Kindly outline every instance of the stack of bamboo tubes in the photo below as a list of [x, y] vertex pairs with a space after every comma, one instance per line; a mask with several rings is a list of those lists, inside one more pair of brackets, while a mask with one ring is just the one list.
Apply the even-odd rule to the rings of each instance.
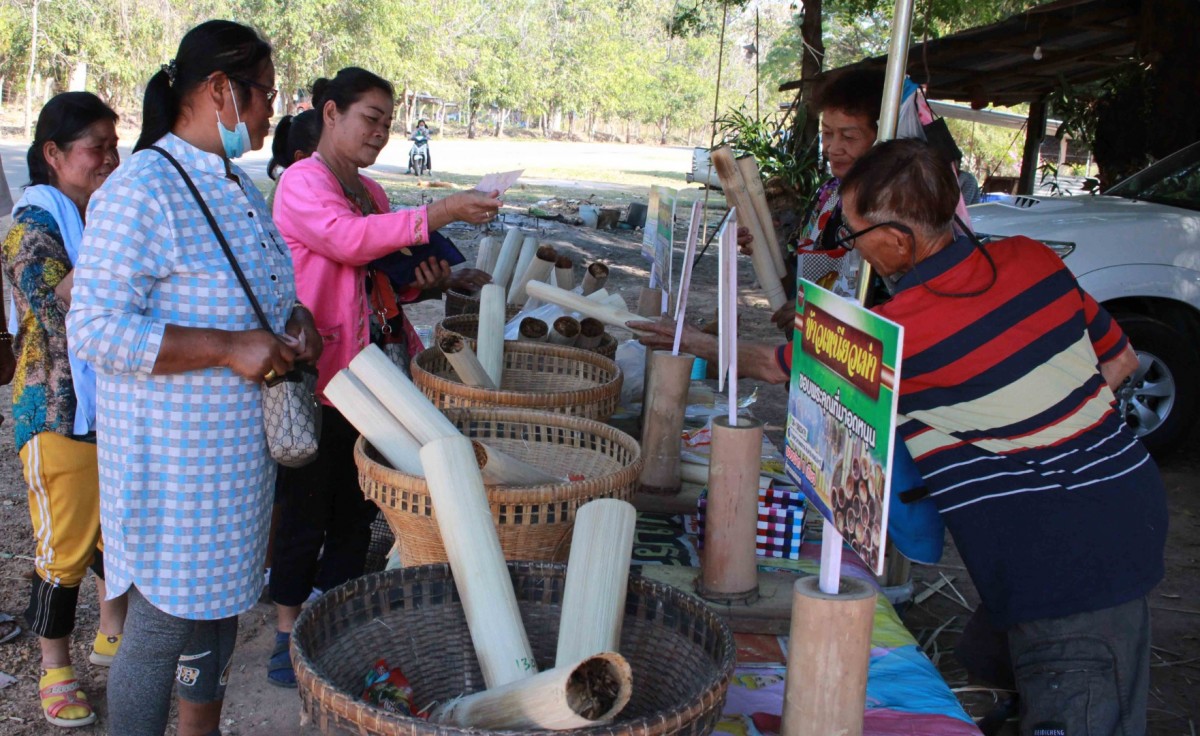
[[735, 160], [730, 147], [723, 145], [713, 150], [711, 156], [712, 163], [717, 172], [728, 203], [736, 208], [739, 221], [748, 227], [753, 237], [752, 263], [756, 277], [764, 291], [772, 310], [776, 310], [783, 306], [787, 300], [781, 280], [786, 274], [786, 267], [771, 218], [758, 168], [752, 156]]

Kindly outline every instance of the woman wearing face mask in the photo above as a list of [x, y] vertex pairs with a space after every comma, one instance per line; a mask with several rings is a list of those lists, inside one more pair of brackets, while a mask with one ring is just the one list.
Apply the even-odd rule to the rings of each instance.
[[[368, 263], [429, 240], [431, 233], [455, 220], [479, 225], [493, 218], [500, 204], [496, 193], [468, 192], [455, 194], [426, 206], [392, 212], [383, 187], [359, 171], [373, 164], [388, 141], [395, 102], [392, 84], [361, 68], [345, 68], [332, 79], [318, 79], [313, 88], [314, 111], [319, 115], [320, 136], [315, 154], [291, 165], [280, 178], [274, 201], [274, 217], [293, 255], [299, 297], [310, 306], [327, 347], [318, 366], [318, 392], [370, 342], [382, 342], [405, 371], [409, 360], [422, 346], [400, 306], [417, 299], [422, 290], [447, 286], [452, 277], [447, 262], [431, 259], [416, 266], [414, 283], [393, 286], [387, 277], [368, 279]], [[270, 593], [277, 606], [277, 641], [267, 669], [270, 683], [285, 687], [296, 686], [287, 648], [292, 627], [317, 578], [318, 559], [322, 585], [333, 586], [362, 574], [369, 543], [369, 526], [378, 509], [361, 494], [352, 449], [358, 434], [335, 408], [323, 400], [321, 450], [315, 463], [297, 471], [286, 470], [280, 481], [281, 518], [274, 542]], [[468, 269], [453, 274], [480, 286], [488, 276]]]
[[[68, 330], [75, 352], [95, 365], [98, 375], [98, 444], [106, 571], [110, 595], [129, 591], [126, 637], [112, 667], [108, 686], [109, 732], [126, 736], [159, 735], [166, 730], [174, 675], [180, 698], [178, 734], [190, 736], [218, 734], [222, 700], [240, 614], [259, 598], [275, 469], [263, 433], [262, 383], [320, 355], [321, 344], [310, 315], [296, 300], [290, 256], [254, 183], [231, 160], [264, 144], [275, 94], [271, 47], [249, 27], [226, 21], [209, 21], [187, 32], [173, 60], [151, 78], [145, 92], [143, 128], [133, 156], [93, 197], [76, 273]], [[223, 233], [273, 331], [263, 330], [213, 230]], [[186, 182], [189, 178], [216, 221], [211, 225]]]

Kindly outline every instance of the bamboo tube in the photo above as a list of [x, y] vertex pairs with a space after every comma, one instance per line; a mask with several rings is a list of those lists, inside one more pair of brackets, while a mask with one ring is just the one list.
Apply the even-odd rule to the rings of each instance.
[[[756, 276], [766, 295], [772, 311], [779, 309], [787, 300], [781, 284], [781, 275], [776, 271], [773, 258], [770, 253], [766, 236], [758, 222], [758, 218], [753, 216], [754, 210], [740, 172], [728, 146], [723, 145], [714, 150], [711, 155], [711, 160], [717, 171], [728, 202], [735, 207], [753, 236], [755, 245], [751, 257]], [[756, 247], [761, 243], [765, 247]]]
[[645, 463], [640, 479], [641, 491], [659, 494], [675, 494], [681, 489], [680, 464], [680, 445], [686, 399], [694, 356], [686, 354], [673, 355], [668, 351], [654, 351], [651, 361], [652, 368], [648, 379], [649, 384], [645, 394], [649, 408], [644, 412], [641, 446]]
[[572, 290], [575, 285], [574, 262], [569, 256], [563, 255], [556, 258], [555, 269], [555, 279], [557, 287], [568, 291]]
[[542, 301], [555, 304], [573, 312], [577, 312], [588, 317], [593, 317], [607, 324], [619, 327], [625, 327], [625, 323], [631, 321], [644, 321], [642, 317], [626, 310], [593, 301], [585, 297], [537, 282], [532, 282], [527, 286], [529, 295]]
[[529, 677], [536, 672], [536, 664], [523, 624], [471, 441], [459, 434], [429, 441], [420, 452], [435, 516], [460, 598], [486, 686], [488, 690]]
[[492, 275], [492, 283], [497, 285], [506, 292], [513, 275], [523, 242], [523, 234], [520, 228], [508, 228], [505, 238], [498, 254], [495, 266]]
[[606, 652], [534, 675], [526, 679], [497, 688], [492, 688], [453, 700], [435, 710], [429, 719], [434, 723], [491, 731], [536, 730], [567, 730], [584, 728], [612, 720], [628, 704], [632, 691], [632, 673], [628, 662], [617, 652]]
[[594, 262], [587, 267], [582, 284], [582, 292], [585, 296], [604, 286], [609, 274], [609, 270], [607, 266], [600, 262]]
[[605, 333], [604, 323], [597, 319], [592, 317], [587, 317], [579, 321], [580, 327], [580, 334], [575, 347], [591, 350], [599, 346]]
[[485, 370], [474, 352], [460, 334], [447, 334], [439, 343], [439, 347], [449, 363], [464, 385], [475, 386], [493, 390], [497, 388]]
[[571, 346], [576, 345], [580, 334], [580, 325], [579, 321], [569, 316], [562, 316], [555, 320], [549, 338], [549, 343]]
[[639, 315], [655, 320], [663, 314], [662, 304], [663, 298], [663, 290], [659, 288], [641, 287], [639, 294], [638, 304], [636, 310]]
[[699, 485], [707, 487], [709, 480], [709, 466], [690, 462], [681, 462], [680, 470], [681, 478], [681, 482]]
[[582, 505], [578, 510], [574, 527], [564, 589], [556, 656], [556, 668], [595, 654], [619, 650], [637, 511], [630, 503], [616, 499], [597, 499]]
[[567, 478], [554, 475], [481, 442], [473, 441], [473, 447], [485, 484], [490, 485], [527, 486], [563, 483]]
[[386, 355], [376, 344], [370, 344], [350, 362], [349, 370], [378, 398], [380, 402], [423, 446], [435, 439], [450, 436], [461, 436], [460, 432]]
[[500, 284], [487, 284], [482, 287], [476, 350], [480, 363], [497, 388], [502, 386], [504, 363], [504, 328], [506, 315], [504, 289]]
[[533, 342], [547, 342], [548, 339], [549, 329], [545, 322], [539, 319], [531, 317], [527, 317], [521, 320], [518, 330], [518, 341]]
[[348, 370], [343, 369], [332, 378], [324, 389], [324, 395], [388, 462], [394, 468], [406, 474], [423, 477], [424, 473], [419, 456], [421, 445], [416, 439], [379, 401], [362, 382]]
[[538, 247], [538, 239], [533, 236], [526, 236], [523, 240], [507, 291], [508, 297], [511, 298], [520, 280], [534, 260]]
[[781, 732], [782, 736], [827, 736], [831, 734], [861, 736], [866, 695], [866, 688], [876, 593], [866, 582], [851, 578], [841, 578], [839, 595], [826, 594], [820, 590], [818, 576], [799, 578], [794, 585], [787, 664], [787, 674]]
[[477, 253], [475, 267], [479, 270], [486, 272], [490, 275], [494, 269], [498, 255], [495, 238], [491, 236], [486, 236], [481, 239]]
[[728, 602], [743, 601], [757, 595], [758, 583], [756, 549], [760, 463], [763, 426], [760, 421], [739, 417], [735, 426], [731, 426], [728, 417], [716, 416], [711, 421], [712, 440], [708, 484], [708, 495], [702, 567], [698, 592], [706, 599]]
[[539, 281], [546, 282], [553, 271], [557, 256], [554, 248], [548, 245], [543, 245], [536, 249], [535, 256], [516, 281], [508, 296], [508, 303], [523, 306], [528, 298], [525, 286], [531, 281]]
[[[736, 160], [738, 168], [746, 185], [750, 203], [762, 229], [778, 276], [783, 277], [787, 270], [767, 200], [761, 173], [753, 155], [746, 155]], [[750, 216], [739, 208], [739, 213], [744, 218]]]

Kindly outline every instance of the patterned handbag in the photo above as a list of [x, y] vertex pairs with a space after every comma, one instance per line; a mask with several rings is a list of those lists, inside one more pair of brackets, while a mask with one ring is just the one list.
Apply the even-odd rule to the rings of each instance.
[[[292, 371], [265, 384], [263, 388], [263, 420], [267, 444], [271, 457], [280, 464], [289, 467], [301, 467], [315, 460], [318, 454], [321, 425], [321, 408], [316, 396], [317, 372], [314, 366], [297, 364]], [[149, 149], [156, 151], [166, 158], [178, 171], [199, 205], [247, 296], [263, 329], [273, 334], [271, 327], [228, 243], [195, 185], [179, 163], [167, 151], [152, 145]]]

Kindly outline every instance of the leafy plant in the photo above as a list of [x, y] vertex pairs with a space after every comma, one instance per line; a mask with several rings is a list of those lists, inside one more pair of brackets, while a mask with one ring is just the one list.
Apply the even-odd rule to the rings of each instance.
[[[787, 115], [775, 113], [756, 119], [744, 106], [730, 111], [716, 121], [719, 131], [726, 142], [735, 149], [754, 156], [765, 180], [777, 179], [800, 200], [807, 201], [820, 185], [824, 178], [820, 165], [815, 142], [802, 150], [794, 152], [788, 149], [788, 138], [797, 127], [787, 125]], [[797, 115], [804, 116], [804, 111], [800, 110]]]

